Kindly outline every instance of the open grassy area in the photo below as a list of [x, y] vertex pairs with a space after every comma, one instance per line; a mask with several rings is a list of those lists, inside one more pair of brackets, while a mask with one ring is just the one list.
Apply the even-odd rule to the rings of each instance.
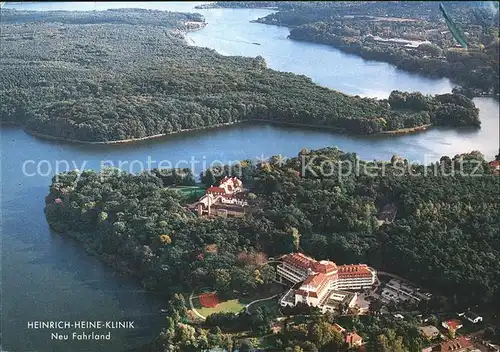
[[204, 195], [205, 193], [205, 188], [197, 186], [178, 186], [176, 187], [172, 187], [172, 189], [174, 189], [182, 193], [184, 196], [189, 197], [194, 197], [198, 198]]
[[219, 303], [216, 307], [212, 308], [203, 307], [200, 302], [198, 296], [193, 299], [193, 304], [196, 310], [202, 315], [206, 317], [211, 314], [221, 312], [227, 312], [238, 313], [244, 308], [245, 304], [241, 303], [238, 299], [233, 299], [225, 301]]
[[[235, 295], [229, 299], [222, 301], [215, 307], [211, 308], [203, 307], [200, 302], [198, 295], [199, 293], [195, 294], [192, 300], [194, 308], [202, 315], [206, 317], [211, 314], [219, 312], [226, 312], [239, 313], [248, 304], [256, 300], [270, 297], [274, 295], [283, 293], [286, 288], [276, 283], [270, 283], [265, 285], [261, 285], [258, 290], [250, 294], [240, 293], [242, 294], [235, 293]], [[272, 309], [278, 309], [277, 298], [273, 299], [255, 303], [249, 308], [252, 310], [260, 306], [266, 306]]]

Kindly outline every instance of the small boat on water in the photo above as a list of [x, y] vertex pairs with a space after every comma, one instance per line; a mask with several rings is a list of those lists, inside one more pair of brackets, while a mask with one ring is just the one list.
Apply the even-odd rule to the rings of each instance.
[[258, 45], [262, 45], [260, 43], [254, 42], [251, 44]]

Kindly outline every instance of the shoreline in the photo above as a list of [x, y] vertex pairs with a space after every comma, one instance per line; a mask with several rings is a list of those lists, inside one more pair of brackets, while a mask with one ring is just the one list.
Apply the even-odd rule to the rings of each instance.
[[131, 144], [143, 141], [159, 139], [173, 135], [180, 134], [186, 132], [190, 132], [202, 130], [207, 129], [216, 129], [221, 127], [225, 127], [246, 122], [247, 121], [234, 121], [236, 122], [225, 123], [214, 125], [188, 129], [183, 129], [167, 133], [153, 135], [144, 137], [136, 138], [132, 138], [120, 140], [104, 141], [85, 141], [73, 139], [69, 139], [61, 137], [52, 136], [39, 132], [24, 128], [22, 127], [23, 131], [31, 135], [39, 138], [61, 142], [72, 143], [76, 144], [97, 145], [108, 145]]
[[[292, 26], [273, 22], [266, 20], [265, 17], [261, 18], [249, 21], [251, 23], [255, 23], [280, 27], [285, 27], [289, 29], [289, 34], [286, 38], [296, 41], [315, 44], [324, 45], [332, 47], [344, 53], [353, 55], [367, 61], [381, 62], [386, 63], [400, 70], [426, 78], [445, 78], [450, 80], [450, 82], [463, 89], [474, 89], [470, 87], [464, 86], [464, 82], [459, 79], [450, 76], [443, 73], [439, 74], [435, 74], [430, 72], [426, 72], [419, 69], [410, 69], [406, 67], [401, 67], [394, 62], [383, 58], [373, 58], [365, 57], [362, 51], [356, 50], [350, 50], [343, 45], [325, 42], [322, 40], [313, 40], [296, 37], [291, 35], [291, 31], [294, 27]], [[465, 95], [471, 99], [481, 97], [488, 97], [496, 99], [500, 99], [500, 94], [488, 93], [482, 90], [482, 92], [470, 95], [471, 96]]]
[[280, 121], [274, 121], [262, 119], [253, 119], [251, 120], [244, 120], [214, 125], [188, 129], [183, 129], [168, 133], [159, 134], [138, 138], [133, 138], [121, 140], [103, 141], [95, 141], [97, 142], [69, 139], [53, 136], [20, 127], [24, 132], [31, 135], [42, 139], [74, 144], [91, 145], [118, 145], [131, 144], [144, 141], [162, 139], [173, 135], [204, 130], [214, 129], [214, 130], [235, 125], [248, 123], [267, 124], [273, 126], [283, 126], [319, 130], [327, 129], [335, 133], [362, 136], [391, 135], [406, 134], [410, 133], [425, 132], [434, 125], [428, 124], [407, 128], [395, 130], [377, 132], [379, 133], [365, 134], [355, 133], [340, 127], [308, 124]]
[[384, 131], [377, 133], [380, 135], [388, 135], [405, 134], [421, 132], [426, 131], [434, 125], [431, 122], [430, 124], [426, 124], [424, 125], [401, 129], [389, 131]]
[[60, 232], [55, 229], [51, 225], [47, 218], [46, 221], [50, 229], [57, 235], [74, 242], [87, 253], [112, 270], [118, 275], [132, 280], [138, 282], [136, 283], [150, 294], [158, 295], [161, 300], [166, 302], [167, 298], [160, 292], [144, 285], [144, 278], [139, 271], [131, 267], [131, 264], [118, 255], [116, 254], [111, 254], [100, 252], [94, 244], [90, 241], [85, 240], [85, 233], [83, 232], [68, 231]]

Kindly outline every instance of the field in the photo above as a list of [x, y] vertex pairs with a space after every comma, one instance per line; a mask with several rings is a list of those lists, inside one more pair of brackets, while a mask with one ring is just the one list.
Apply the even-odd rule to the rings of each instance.
[[194, 197], [198, 198], [204, 195], [205, 193], [205, 189], [201, 187], [195, 186], [179, 186], [171, 188], [180, 192], [186, 197]]
[[193, 304], [196, 310], [202, 315], [206, 317], [211, 314], [221, 312], [227, 312], [238, 313], [244, 308], [245, 304], [241, 303], [238, 299], [233, 299], [221, 302], [215, 307], [206, 307], [202, 306], [200, 302], [199, 297], [193, 297]]
[[[270, 297], [276, 294], [279, 294], [283, 292], [283, 286], [275, 283], [269, 283], [260, 287], [260, 289], [252, 294], [243, 294], [237, 297], [233, 296], [234, 298], [219, 302], [216, 293], [212, 297], [209, 291], [207, 292], [195, 295], [192, 300], [193, 306], [202, 316], [206, 317], [211, 314], [219, 312], [226, 312], [239, 313], [248, 304], [256, 300]], [[250, 311], [259, 307], [263, 307], [265, 306], [272, 309], [277, 309], [277, 298], [253, 303], [249, 308]], [[204, 296], [200, 302], [200, 295]]]

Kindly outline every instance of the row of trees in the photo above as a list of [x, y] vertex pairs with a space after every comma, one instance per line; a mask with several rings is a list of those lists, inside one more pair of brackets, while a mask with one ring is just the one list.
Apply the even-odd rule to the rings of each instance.
[[[435, 119], [424, 111], [408, 109], [400, 111], [387, 106], [384, 101], [350, 96], [316, 85], [308, 77], [267, 69], [264, 58], [224, 57], [211, 50], [186, 45], [178, 30], [183, 30], [184, 21], [202, 20], [187, 14], [126, 9], [118, 11], [39, 13], [8, 11], [7, 20], [2, 20], [2, 66], [0, 70], [0, 98], [3, 103], [0, 108], [1, 121], [14, 122], [31, 131], [72, 140], [89, 141], [123, 140], [242, 121], [260, 120], [326, 126], [357, 133], [369, 134], [405, 127], [413, 127], [432, 122], [440, 124], [470, 124], [466, 118], [454, 123], [455, 107], [442, 108], [446, 118]], [[462, 112], [474, 120], [475, 111], [472, 107]], [[142, 18], [139, 24], [129, 19]], [[33, 16], [44, 22], [34, 22]], [[159, 17], [163, 25], [155, 24]]]

